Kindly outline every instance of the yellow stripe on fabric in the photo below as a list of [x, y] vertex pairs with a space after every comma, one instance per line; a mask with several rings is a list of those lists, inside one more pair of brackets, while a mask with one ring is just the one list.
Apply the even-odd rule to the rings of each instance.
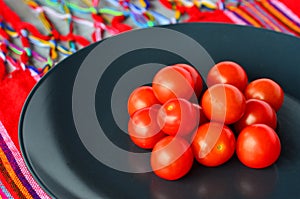
[[37, 3], [31, 0], [23, 0], [23, 2], [30, 6], [37, 6]]
[[39, 18], [42, 23], [46, 29], [47, 31], [51, 33], [51, 26], [47, 20], [44, 14], [42, 12], [39, 16]]
[[175, 19], [178, 20], [180, 19], [181, 15], [180, 11], [178, 10], [176, 10], [175, 13]]
[[17, 37], [18, 35], [18, 33], [11, 31], [7, 29], [4, 30], [7, 32], [9, 36], [13, 37]]
[[196, 7], [200, 7], [202, 5], [208, 8], [213, 10], [217, 9], [217, 6], [214, 4], [210, 2], [204, 1], [200, 2], [202, 3], [193, 3], [198, 6]]
[[139, 1], [143, 8], [146, 8], [147, 5], [145, 1], [143, 0], [141, 0]]
[[262, 27], [258, 22], [242, 10], [234, 6], [229, 6], [228, 8], [229, 10], [234, 12], [239, 15], [246, 20], [252, 25], [255, 27], [260, 27], [258, 28]]
[[282, 22], [288, 27], [292, 30], [298, 33], [299, 35], [300, 33], [300, 28], [287, 18], [281, 13], [277, 10], [265, 0], [262, 0], [260, 1], [262, 6], [266, 9], [278, 19]]
[[5, 154], [1, 148], [0, 149], [0, 157], [3, 163], [3, 165], [11, 178], [23, 195], [28, 199], [33, 199], [33, 198], [26, 188], [27, 187], [24, 187], [22, 183], [17, 176], [15, 172], [11, 166]]
[[88, 0], [81, 0], [83, 3], [90, 7], [93, 7], [92, 3]]
[[41, 39], [33, 35], [29, 35], [29, 39], [30, 38], [39, 42], [43, 44], [48, 45], [49, 42]]
[[[51, 23], [50, 25], [46, 18], [45, 14], [42, 12], [40, 12], [38, 16], [38, 18], [39, 18], [46, 29], [47, 31], [51, 32]], [[37, 3], [31, 0], [24, 0], [24, 4], [25, 3], [30, 6], [32, 7], [39, 8], [40, 8], [40, 5]]]

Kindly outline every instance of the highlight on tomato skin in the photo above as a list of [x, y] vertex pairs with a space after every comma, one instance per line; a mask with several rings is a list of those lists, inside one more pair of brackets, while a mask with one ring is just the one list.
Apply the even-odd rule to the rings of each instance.
[[183, 98], [189, 100], [194, 94], [194, 83], [193, 78], [190, 72], [189, 72], [183, 68], [174, 66], [168, 66], [164, 68], [163, 68], [157, 72], [153, 79], [152, 84], [154, 94], [158, 100], [162, 103], [164, 103], [169, 100], [173, 98]]
[[262, 100], [270, 104], [276, 112], [280, 109], [283, 103], [284, 99], [284, 94], [283, 90], [280, 85], [273, 80], [272, 80], [268, 78], [261, 78], [253, 81], [249, 83], [244, 92], [246, 99], [257, 99]]
[[133, 142], [135, 144], [141, 148], [146, 149], [152, 149], [156, 143], [164, 137], [166, 136], [161, 130], [157, 123], [156, 119], [157, 117], [159, 107], [153, 106], [151, 107], [147, 107], [139, 110], [134, 113], [130, 119], [128, 123], [128, 131], [130, 138]]
[[196, 133], [192, 142], [192, 148], [195, 159], [201, 164], [205, 166], [212, 167], [219, 166], [230, 160], [233, 155], [235, 151], [236, 142], [234, 134], [229, 127], [223, 124], [214, 122], [210, 122], [202, 125], [197, 129]]
[[246, 109], [244, 114], [241, 119], [234, 123], [234, 128], [237, 134], [243, 129], [247, 126], [254, 124], [265, 124], [269, 126], [275, 130], [277, 126], [277, 117], [276, 113], [272, 107], [266, 102], [261, 100], [254, 99], [250, 99], [246, 101]]
[[167, 102], [162, 105], [158, 112], [157, 119], [158, 124], [164, 133], [175, 136], [175, 135], [186, 136], [192, 133], [193, 131], [196, 127], [198, 123], [199, 119], [198, 120], [199, 116], [200, 113], [192, 103], [185, 99], [181, 98], [174, 98], [167, 101]]
[[160, 104], [160, 103], [153, 93], [153, 90], [151, 86], [142, 86], [137, 88], [130, 94], [130, 95], [128, 99], [127, 106], [128, 112], [130, 116], [135, 112], [140, 109], [148, 107], [150, 107], [156, 104]]
[[202, 93], [203, 85], [203, 81], [201, 76], [197, 70], [193, 67], [191, 65], [185, 64], [179, 63], [181, 64], [176, 64], [171, 66], [174, 67], [180, 67], [188, 71], [191, 75], [193, 79], [194, 83], [194, 91], [196, 96], [199, 97], [200, 97], [201, 91]]
[[248, 77], [244, 69], [238, 63], [231, 61], [222, 61], [213, 66], [209, 71], [207, 77], [207, 83], [208, 87], [210, 87], [216, 84], [228, 84], [232, 85], [236, 87], [242, 92], [244, 91], [248, 83]]
[[260, 169], [268, 167], [275, 163], [278, 159], [280, 155], [281, 149], [281, 145], [280, 140], [278, 136], [274, 130], [270, 127], [264, 124], [254, 124], [244, 128], [239, 135], [237, 139], [236, 153], [239, 160], [246, 166], [251, 168]]
[[175, 136], [167, 136], [159, 141], [154, 147], [151, 154], [150, 163], [153, 171], [157, 176], [166, 180], [177, 180], [181, 178], [187, 174], [191, 170], [194, 160], [193, 153], [188, 142], [182, 138], [178, 136], [174, 137]]

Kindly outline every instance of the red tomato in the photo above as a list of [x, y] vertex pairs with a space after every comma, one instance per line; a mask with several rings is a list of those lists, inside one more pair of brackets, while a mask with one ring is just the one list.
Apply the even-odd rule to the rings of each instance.
[[244, 96], [239, 89], [231, 85], [227, 84], [217, 84], [207, 89], [202, 98], [202, 107], [204, 112], [208, 119], [214, 121], [223, 122], [226, 124], [231, 124], [239, 120], [242, 116], [244, 114], [246, 103]]
[[246, 87], [248, 83], [248, 78], [246, 73], [242, 67], [238, 64], [234, 62], [230, 61], [224, 61], [217, 64], [211, 68], [207, 76], [207, 83], [208, 87], [212, 86], [213, 85], [221, 83], [224, 84], [230, 84], [236, 87], [241, 91], [243, 92]]
[[173, 135], [174, 136], [178, 133], [179, 135], [184, 136], [190, 134], [194, 129], [198, 123], [199, 113], [192, 103], [184, 99], [180, 98], [173, 98], [175, 99], [171, 99], [164, 104], [163, 105], [160, 109], [158, 113], [157, 119], [158, 123], [162, 130], [164, 132], [169, 135]]
[[182, 68], [178, 67], [177, 67], [168, 66], [158, 71], [153, 80], [152, 86], [153, 88], [154, 93], [158, 100], [162, 103], [164, 103], [170, 99], [175, 98], [182, 98], [187, 99], [187, 100], [191, 98], [194, 92], [194, 82], [191, 74], [186, 70]]
[[245, 97], [248, 99], [257, 99], [265, 101], [271, 105], [274, 109], [277, 112], [280, 108], [282, 105], [284, 98], [284, 93], [282, 89], [277, 83], [270, 79], [265, 78], [261, 78], [253, 81], [249, 83], [249, 84], [245, 90]]
[[198, 114], [197, 113], [198, 117], [198, 126], [199, 126], [205, 123], [209, 122], [209, 121], [205, 115], [202, 107], [198, 104], [193, 104], [194, 108], [195, 107]]
[[197, 70], [193, 67], [187, 64], [174, 64], [176, 65], [172, 65], [174, 66], [183, 68], [189, 72], [190, 72], [191, 76], [192, 76], [194, 83], [194, 91], [196, 96], [199, 97], [202, 91], [203, 87], [203, 82], [201, 77]]
[[213, 167], [218, 166], [226, 162], [233, 156], [235, 149], [235, 143], [236, 145], [235, 137], [233, 133], [230, 128], [224, 125], [219, 123], [211, 122], [200, 126], [197, 131], [192, 143], [192, 149], [195, 157], [198, 162], [206, 166]]
[[190, 170], [192, 166], [194, 160], [192, 151], [187, 141], [179, 137], [167, 136], [161, 140], [155, 145], [151, 154], [151, 166], [155, 174], [160, 177], [167, 180], [176, 180], [182, 177], [187, 174]]
[[274, 130], [270, 127], [264, 124], [256, 124], [245, 127], [241, 132], [238, 137], [237, 142], [236, 153], [240, 161], [245, 165], [251, 168], [264, 168], [269, 166], [273, 164], [279, 157], [281, 149], [281, 146], [279, 138]]
[[129, 97], [127, 106], [128, 108], [128, 112], [130, 116], [135, 112], [140, 109], [148, 107], [152, 107], [151, 106], [156, 104], [160, 104], [160, 103], [156, 98], [153, 92], [153, 91], [152, 87], [148, 86], [141, 86], [143, 87], [139, 87], [133, 91]]
[[254, 99], [251, 99], [246, 101], [246, 107], [245, 112], [241, 119], [234, 124], [234, 127], [237, 133], [238, 133], [247, 126], [254, 124], [265, 124], [269, 126], [275, 130], [277, 125], [277, 117], [275, 112], [273, 108], [267, 103], [263, 101]]
[[157, 107], [149, 107], [138, 110], [134, 113], [130, 119], [128, 123], [128, 129], [129, 135], [132, 141], [138, 146], [145, 149], [152, 149], [157, 142], [165, 136], [165, 135], [160, 129], [158, 125], [156, 120], [158, 111]]

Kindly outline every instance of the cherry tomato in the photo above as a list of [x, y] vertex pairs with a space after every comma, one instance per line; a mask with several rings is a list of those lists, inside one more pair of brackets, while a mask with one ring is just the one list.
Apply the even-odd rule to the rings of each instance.
[[234, 124], [234, 127], [237, 133], [238, 133], [247, 126], [254, 124], [265, 124], [269, 126], [275, 130], [277, 125], [277, 117], [275, 112], [273, 108], [267, 103], [263, 101], [254, 99], [251, 99], [246, 101], [246, 107], [245, 112], [241, 119]]
[[127, 106], [128, 108], [128, 112], [130, 116], [135, 112], [140, 109], [147, 107], [151, 107], [151, 106], [156, 104], [160, 104], [160, 103], [156, 98], [153, 92], [153, 91], [152, 87], [148, 86], [141, 86], [143, 87], [139, 87], [133, 91], [129, 97]]
[[134, 113], [130, 119], [128, 123], [128, 129], [129, 135], [132, 141], [138, 146], [145, 149], [152, 149], [157, 142], [165, 136], [165, 135], [160, 129], [158, 125], [156, 120], [158, 111], [158, 108], [155, 106], [151, 107], [147, 107], [139, 110]]
[[282, 89], [277, 83], [270, 79], [265, 78], [261, 78], [253, 81], [249, 83], [249, 84], [245, 90], [245, 95], [246, 99], [257, 99], [265, 101], [271, 105], [274, 109], [277, 112], [280, 108], [281, 107], [284, 100], [284, 93]]
[[281, 149], [281, 146], [279, 138], [274, 130], [270, 127], [264, 124], [254, 124], [244, 128], [239, 135], [237, 141], [236, 153], [240, 161], [245, 165], [251, 168], [264, 168], [269, 166], [273, 164], [279, 157]]
[[205, 123], [209, 122], [209, 121], [205, 115], [202, 107], [198, 104], [193, 104], [194, 108], [195, 107], [198, 114], [196, 115], [199, 117], [198, 120], [198, 126], [199, 126]]
[[228, 161], [232, 156], [234, 154], [236, 141], [235, 142], [235, 137], [233, 133], [230, 128], [224, 125], [219, 123], [211, 122], [212, 123], [207, 123], [200, 126], [197, 131], [192, 143], [192, 149], [195, 157], [198, 162], [206, 166], [213, 167], [218, 166]]
[[203, 82], [201, 77], [197, 70], [193, 67], [187, 64], [174, 64], [176, 65], [172, 65], [174, 66], [183, 68], [189, 72], [190, 72], [191, 76], [192, 76], [194, 83], [194, 91], [196, 96], [199, 97], [202, 91], [203, 87]]
[[184, 68], [168, 66], [158, 71], [153, 80], [152, 86], [153, 88], [154, 93], [158, 100], [162, 103], [164, 103], [170, 99], [175, 98], [179, 98], [190, 99], [194, 93], [194, 82], [191, 74], [186, 70]]
[[202, 98], [202, 107], [204, 112], [208, 119], [214, 121], [223, 122], [226, 124], [231, 124], [239, 120], [242, 116], [244, 114], [246, 103], [244, 96], [239, 89], [231, 85], [227, 84], [216, 84], [206, 90]]
[[187, 174], [190, 170], [192, 166], [194, 158], [192, 151], [187, 141], [179, 137], [167, 136], [159, 141], [154, 147], [151, 156], [151, 166], [155, 174], [160, 177], [167, 180], [176, 180], [182, 177]]
[[194, 129], [198, 123], [199, 113], [192, 103], [182, 98], [173, 98], [175, 99], [171, 99], [164, 104], [163, 105], [160, 109], [158, 113], [157, 119], [158, 123], [162, 130], [164, 132], [169, 135], [173, 135], [174, 136], [178, 133], [179, 135], [184, 136], [190, 134]]
[[248, 83], [248, 78], [246, 73], [242, 67], [238, 64], [234, 62], [230, 61], [222, 61], [224, 62], [220, 62], [211, 68], [207, 76], [207, 83], [208, 87], [212, 86], [213, 85], [221, 83], [224, 84], [230, 84], [236, 87], [241, 91], [243, 92], [246, 87]]

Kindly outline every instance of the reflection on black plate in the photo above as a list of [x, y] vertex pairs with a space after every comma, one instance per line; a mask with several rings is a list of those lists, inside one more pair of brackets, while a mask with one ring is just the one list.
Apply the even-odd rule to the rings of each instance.
[[[235, 157], [226, 164], [217, 168], [205, 168], [195, 163], [192, 170], [186, 177], [174, 182], [165, 181], [156, 177], [153, 173], [133, 174], [114, 170], [102, 164], [93, 157], [89, 153], [82, 144], [75, 130], [72, 113], [72, 91], [75, 77], [85, 57], [96, 47], [101, 47], [101, 42], [88, 47], [76, 53], [60, 63], [40, 81], [31, 94], [24, 108], [20, 125], [20, 140], [22, 152], [26, 162], [32, 173], [37, 180], [48, 193], [58, 198], [131, 198], [171, 199], [186, 198], [228, 198], [232, 199], [237, 198], [281, 199], [287, 197], [300, 198], [300, 185], [300, 132], [300, 94], [298, 90], [300, 85], [300, 40], [293, 37], [265, 30], [239, 26], [215, 24], [181, 24], [164, 27], [169, 29], [176, 30], [190, 36], [202, 45], [212, 57], [215, 62], [226, 60], [234, 60], [244, 66], [249, 76], [250, 80], [261, 77], [269, 77], [281, 84], [286, 93], [284, 104], [278, 114], [279, 120], [278, 132], [282, 142], [282, 153], [278, 162], [271, 167], [261, 170], [255, 170], [244, 167]], [[113, 123], [111, 113], [106, 110], [111, 107], [110, 100], [114, 82], [118, 78], [125, 72], [137, 65], [150, 63], [169, 64], [186, 61], [181, 57], [164, 51], [145, 48], [122, 56], [110, 65], [100, 83], [95, 97], [97, 102], [96, 109], [100, 122], [105, 119], [105, 128], [112, 129], [114, 133], [106, 135], [117, 145], [127, 150], [137, 150], [122, 131]], [[120, 106], [120, 114], [126, 114], [126, 106]], [[176, 41], [179, 47], [187, 44]], [[139, 165], [138, 161], [130, 160], [132, 164]], [[197, 56], [197, 52], [189, 52], [193, 56]], [[99, 55], [99, 64], [101, 68], [101, 55]], [[143, 30], [138, 30], [139, 34], [143, 35]], [[116, 40], [123, 38], [116, 36]], [[121, 99], [124, 103], [127, 99]]]

